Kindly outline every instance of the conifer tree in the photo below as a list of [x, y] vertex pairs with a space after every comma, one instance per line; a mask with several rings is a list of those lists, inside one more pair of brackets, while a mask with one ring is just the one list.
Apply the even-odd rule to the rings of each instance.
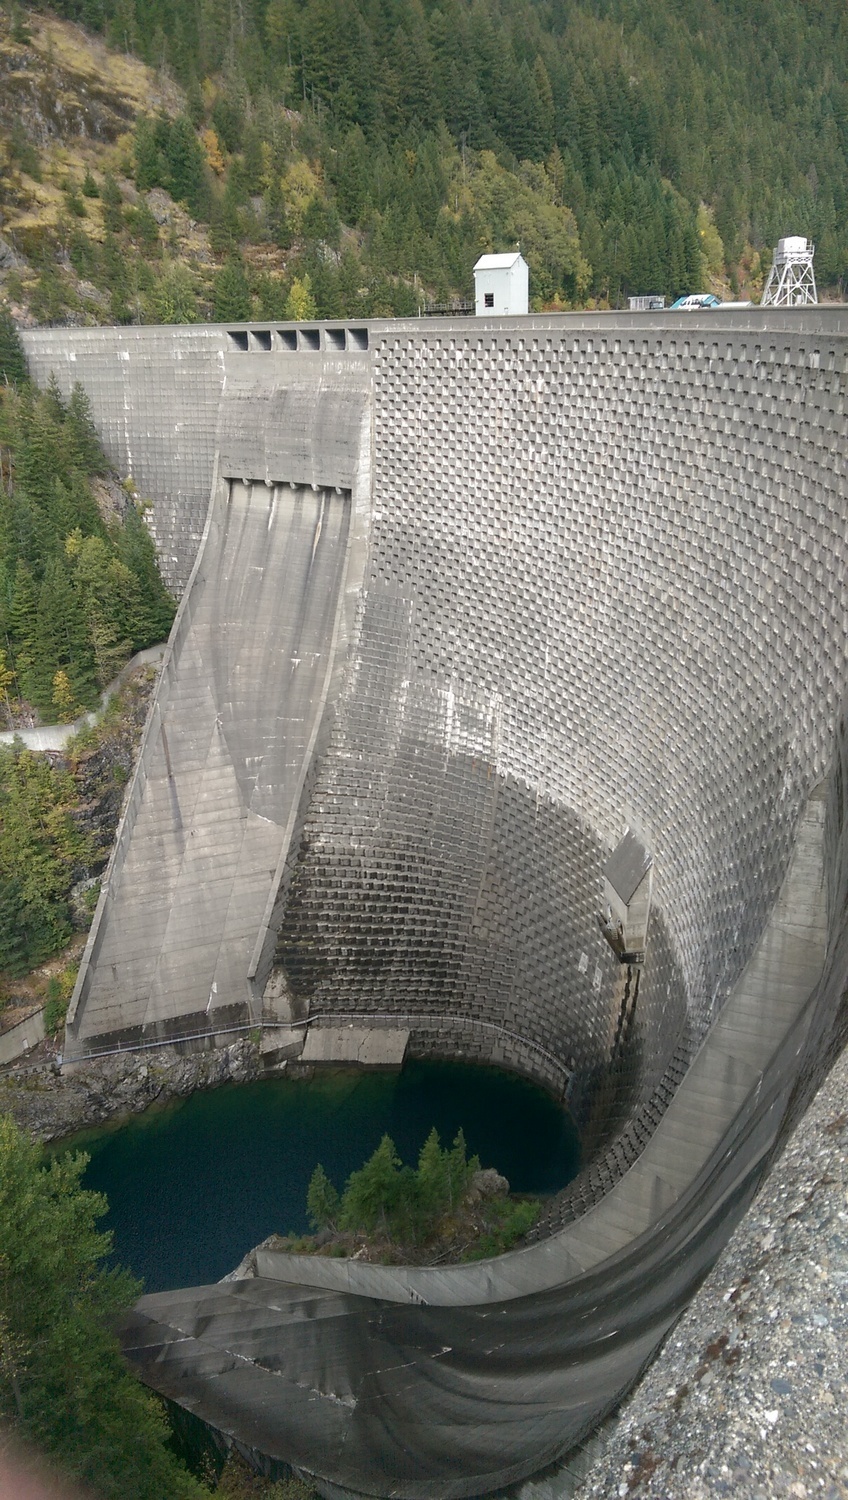
[[268, 233], [274, 244], [283, 250], [291, 245], [291, 232], [279, 177], [275, 174], [270, 186], [264, 197], [265, 222]]
[[[26, 974], [29, 968], [26, 934], [21, 921], [22, 897], [20, 882], [15, 875], [0, 875], [0, 970], [14, 978]], [[0, 1339], [4, 1335], [0, 1329]]]
[[464, 1133], [460, 1127], [447, 1158], [447, 1171], [448, 1193], [451, 1207], [455, 1207], [466, 1193], [475, 1173], [481, 1169], [478, 1156], [468, 1158]]
[[23, 441], [16, 452], [15, 465], [17, 477], [31, 499], [48, 508], [54, 492], [54, 482], [62, 463], [59, 425], [55, 413], [55, 403], [48, 398], [39, 400], [32, 409], [30, 417], [23, 425]]
[[77, 467], [86, 475], [103, 474], [106, 469], [105, 459], [93, 421], [90, 401], [84, 387], [75, 382], [68, 403], [65, 430], [71, 461]]
[[9, 622], [17, 676], [23, 698], [32, 698], [32, 685], [31, 674], [34, 664], [38, 609], [38, 598], [33, 578], [29, 568], [20, 558], [17, 563], [9, 611]]
[[27, 1141], [7, 1115], [0, 1119], [0, 1326], [3, 1354], [0, 1364], [0, 1411], [7, 1426], [55, 1457], [63, 1472], [105, 1500], [198, 1500], [209, 1492], [189, 1475], [167, 1449], [168, 1429], [157, 1403], [125, 1367], [113, 1329], [117, 1316], [131, 1305], [140, 1288], [127, 1273], [104, 1267], [112, 1238], [97, 1227], [107, 1208], [105, 1198], [80, 1186], [87, 1157], [65, 1154], [45, 1166], [40, 1147]]
[[175, 198], [185, 203], [194, 215], [201, 217], [208, 210], [209, 196], [203, 150], [191, 121], [185, 116], [181, 116], [171, 125], [165, 154], [169, 173], [168, 187]]
[[344, 1228], [372, 1233], [378, 1229], [389, 1233], [401, 1206], [404, 1183], [402, 1166], [393, 1142], [388, 1135], [384, 1135], [378, 1147], [362, 1168], [352, 1174], [348, 1180], [342, 1200], [340, 1220]]
[[104, 225], [108, 233], [120, 233], [123, 226], [123, 218], [122, 214], [123, 202], [121, 191], [112, 173], [106, 172], [100, 195], [103, 206]]
[[28, 378], [27, 366], [23, 346], [11, 315], [6, 308], [0, 306], [0, 384], [14, 385], [23, 384]]
[[213, 292], [213, 315], [216, 321], [247, 321], [251, 314], [250, 290], [240, 257], [232, 256], [215, 276]]
[[418, 1162], [418, 1182], [422, 1209], [425, 1215], [432, 1219], [439, 1217], [451, 1206], [451, 1186], [449, 1174], [448, 1155], [441, 1147], [437, 1130], [433, 1128], [422, 1147]]
[[339, 1195], [327, 1176], [322, 1166], [318, 1163], [311, 1177], [307, 1193], [307, 1212], [310, 1223], [315, 1230], [334, 1227], [339, 1217], [340, 1203]]
[[[167, 178], [168, 169], [161, 142], [157, 138], [155, 126], [148, 116], [141, 115], [137, 123], [134, 142], [135, 180], [140, 191], [145, 192], [155, 187], [163, 186]], [[170, 135], [170, 125], [166, 122], [166, 132]]]

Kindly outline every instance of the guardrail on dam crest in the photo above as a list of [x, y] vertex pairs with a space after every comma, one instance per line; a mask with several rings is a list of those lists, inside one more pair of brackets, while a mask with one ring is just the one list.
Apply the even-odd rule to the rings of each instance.
[[[352, 1493], [437, 1497], [486, 1494], [554, 1464], [633, 1380], [745, 1207], [789, 1109], [836, 1045], [846, 978], [844, 748], [838, 727], [846, 690], [846, 426], [848, 422], [848, 309], [658, 315], [594, 314], [487, 320], [34, 331], [24, 337], [34, 375], [85, 384], [109, 457], [152, 501], [151, 525], [168, 579], [184, 595], [69, 1020], [68, 1057], [173, 1041], [196, 1045], [261, 1022], [291, 1039], [349, 1022], [408, 1033], [408, 1051], [503, 1063], [568, 1099], [586, 1142], [586, 1170], [552, 1205], [533, 1245], [493, 1261], [432, 1271], [265, 1255], [253, 1280], [142, 1298], [124, 1341], [145, 1379], [248, 1446]], [[653, 856], [653, 906], [637, 1000], [598, 926], [604, 862], [629, 827]]]

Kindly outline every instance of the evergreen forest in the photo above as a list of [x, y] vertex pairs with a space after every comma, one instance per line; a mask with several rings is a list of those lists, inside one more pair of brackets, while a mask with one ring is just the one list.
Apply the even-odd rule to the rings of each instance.
[[837, 0], [673, 0], [435, 0], [185, 0], [55, 0], [53, 12], [20, 11], [7, 48], [36, 50], [42, 18], [59, 13], [148, 67], [152, 108], [136, 107], [107, 150], [64, 151], [62, 170], [38, 158], [31, 141], [7, 126], [9, 244], [18, 264], [7, 273], [6, 297], [40, 321], [133, 321], [405, 315], [469, 298], [473, 263], [481, 252], [520, 246], [530, 265], [534, 307], [620, 306], [635, 292], [675, 294], [712, 287], [725, 295], [758, 297], [778, 236], [803, 233], [816, 241], [818, 284], [841, 297], [848, 268], [848, 10]]
[[[135, 651], [167, 638], [175, 606], [161, 581], [152, 540], [135, 502], [113, 481], [106, 485], [107, 467], [90, 415], [88, 399], [80, 385], [65, 402], [54, 381], [41, 392], [22, 379], [8, 314], [0, 314], [0, 342], [5, 338], [12, 353], [4, 362], [0, 345], [0, 379], [19, 378], [0, 387], [0, 709], [10, 727], [38, 715], [42, 721], [71, 721], [96, 704], [99, 695]], [[111, 501], [117, 489], [123, 508], [104, 518], [104, 499]]]
[[[0, 309], [0, 719], [7, 731], [38, 721], [71, 721], [98, 702], [99, 694], [137, 650], [165, 639], [176, 609], [160, 578], [152, 541], [135, 502], [109, 472], [90, 417], [87, 397], [78, 385], [66, 403], [54, 382], [43, 392], [28, 383], [22, 348], [8, 313]], [[86, 729], [75, 737], [65, 759], [27, 751], [20, 740], [0, 746], [0, 974], [17, 979], [61, 950], [71, 937], [73, 926], [87, 925], [92, 910], [72, 912], [72, 891], [77, 882], [92, 882], [106, 861], [134, 751], [146, 702], [129, 688], [130, 709], [122, 700], [96, 733]], [[5, 981], [0, 984], [0, 1010], [8, 997]]]

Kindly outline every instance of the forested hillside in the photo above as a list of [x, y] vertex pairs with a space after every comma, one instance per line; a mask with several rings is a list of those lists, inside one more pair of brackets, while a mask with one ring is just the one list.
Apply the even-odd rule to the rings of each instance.
[[[7, 731], [41, 719], [72, 721], [95, 702], [135, 650], [166, 638], [175, 606], [160, 580], [153, 545], [134, 500], [108, 471], [81, 386], [64, 402], [54, 384], [42, 392], [29, 385], [22, 348], [8, 314], [0, 308], [0, 722]], [[0, 1011], [10, 995], [1, 975], [17, 978], [64, 947], [75, 926], [88, 925], [97, 893], [92, 882], [106, 862], [146, 708], [146, 685], [135, 681], [98, 729], [77, 735], [65, 759], [30, 753], [19, 742], [0, 746]], [[77, 885], [80, 899], [74, 911], [72, 893]]]
[[[167, 637], [175, 606], [160, 580], [152, 540], [134, 502], [114, 481], [105, 485], [107, 467], [90, 417], [87, 396], [78, 385], [66, 404], [54, 383], [43, 393], [23, 382], [0, 387], [0, 688], [3, 694], [2, 715], [14, 725], [27, 718], [28, 705], [44, 720], [72, 720], [96, 703], [99, 691], [109, 683], [134, 652]], [[8, 378], [10, 361], [0, 363], [0, 378]], [[0, 346], [8, 315], [0, 314]]]
[[147, 64], [149, 109], [138, 99], [140, 74], [111, 81], [118, 97], [99, 132], [83, 126], [58, 154], [50, 142], [73, 129], [73, 109], [60, 127], [46, 103], [34, 103], [37, 78], [79, 72], [67, 36], [47, 12], [9, 12], [0, 60], [31, 130], [6, 129], [6, 296], [41, 320], [187, 321], [192, 319], [405, 313], [470, 295], [472, 263], [481, 251], [520, 245], [531, 265], [531, 294], [536, 307], [620, 304], [632, 292], [674, 293], [710, 286], [756, 297], [778, 236], [798, 232], [816, 240], [819, 284], [840, 296], [848, 265], [848, 12], [842, 0], [441, 0], [111, 0], [57, 0], [53, 11], [103, 37], [128, 69]]

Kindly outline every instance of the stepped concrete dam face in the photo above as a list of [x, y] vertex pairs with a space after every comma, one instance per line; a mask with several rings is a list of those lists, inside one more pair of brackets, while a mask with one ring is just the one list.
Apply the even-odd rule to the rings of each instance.
[[[548, 1208], [525, 1248], [495, 1259], [448, 1267], [392, 1267], [259, 1250], [255, 1277], [142, 1297], [124, 1329], [125, 1352], [147, 1382], [259, 1456], [291, 1464], [329, 1495], [475, 1497], [551, 1471], [634, 1381], [744, 1211], [770, 1154], [841, 1044], [848, 960], [845, 786], [848, 308], [320, 324], [37, 330], [23, 335], [33, 375], [85, 386], [108, 456], [145, 502], [165, 577], [182, 599], [68, 1019], [65, 1057], [70, 1066], [129, 1048], [214, 1046], [259, 1026], [268, 1058], [376, 1063], [430, 1055], [496, 1064], [534, 1078], [571, 1109], [584, 1137], [584, 1169]], [[627, 906], [651, 879], [638, 952], [627, 951]]]

